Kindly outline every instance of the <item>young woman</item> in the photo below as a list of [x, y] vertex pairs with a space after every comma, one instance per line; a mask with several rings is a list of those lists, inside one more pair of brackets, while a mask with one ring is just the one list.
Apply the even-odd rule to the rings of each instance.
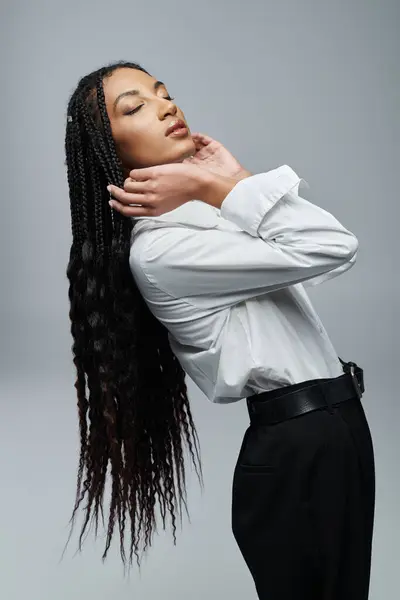
[[129, 565], [134, 552], [140, 567], [139, 548], [142, 533], [145, 551], [156, 527], [156, 501], [164, 523], [169, 510], [175, 539], [176, 507], [185, 504], [184, 444], [188, 446], [201, 484], [202, 479], [198, 440], [188, 401], [185, 374], [189, 374], [211, 402], [228, 403], [246, 398], [250, 419], [236, 463], [232, 492], [232, 525], [234, 536], [252, 575], [259, 598], [271, 600], [366, 600], [368, 596], [375, 495], [374, 455], [370, 432], [361, 402], [364, 386], [362, 368], [339, 358], [304, 289], [350, 270], [356, 259], [359, 240], [331, 214], [298, 195], [303, 180], [287, 165], [253, 176], [220, 143], [206, 135], [191, 133], [184, 115], [164, 85], [136, 63], [117, 62], [82, 77], [68, 104], [66, 147], [73, 238], [68, 273], [81, 446], [76, 500], [71, 521], [85, 496], [87, 501], [79, 545], [92, 515], [97, 530], [109, 465], [112, 485], [104, 559], [116, 525], [119, 531], [121, 557], [126, 561], [124, 540], [127, 526], [130, 536]]

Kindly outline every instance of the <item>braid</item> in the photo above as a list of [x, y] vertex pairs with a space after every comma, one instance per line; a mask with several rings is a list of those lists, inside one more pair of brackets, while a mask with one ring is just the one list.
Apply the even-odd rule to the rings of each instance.
[[164, 529], [168, 512], [171, 517], [173, 536], [176, 544], [176, 505], [182, 518], [182, 501], [187, 513], [183, 444], [187, 445], [201, 485], [202, 479], [198, 440], [189, 405], [184, 371], [170, 347], [166, 328], [153, 316], [135, 284], [129, 265], [129, 259], [133, 221], [109, 208], [107, 187], [108, 182], [123, 188], [123, 172], [112, 134], [104, 97], [103, 80], [119, 67], [127, 67], [147, 72], [137, 64], [120, 61], [97, 70], [81, 79], [69, 101], [65, 148], [71, 213], [72, 243], [67, 272], [69, 291], [73, 360], [75, 365], [80, 447], [75, 504], [72, 512], [70, 537], [81, 502], [86, 498], [85, 515], [79, 539], [80, 551], [85, 532], [94, 520], [96, 537], [100, 516], [105, 527], [103, 508], [108, 469], [110, 465], [111, 493], [103, 561], [107, 555], [117, 525], [119, 533], [121, 559], [126, 564], [125, 543], [126, 526], [130, 525], [129, 565], [133, 560], [134, 553], [140, 568], [139, 546], [143, 540], [143, 553], [150, 544], [157, 523], [155, 507], [158, 501]]
[[[102, 81], [102, 76], [99, 74], [97, 78], [96, 86], [98, 107], [103, 127], [104, 135], [110, 156], [110, 160], [111, 164], [116, 166], [114, 175], [116, 183], [119, 187], [123, 187], [122, 165], [116, 151], [115, 143], [112, 134], [110, 122], [107, 113], [103, 86]], [[116, 236], [119, 246], [121, 246], [131, 227], [127, 219], [120, 219], [117, 228], [118, 232]]]

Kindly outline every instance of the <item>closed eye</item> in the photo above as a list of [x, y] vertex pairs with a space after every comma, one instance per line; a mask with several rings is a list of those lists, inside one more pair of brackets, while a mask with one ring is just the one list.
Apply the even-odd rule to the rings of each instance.
[[[124, 114], [129, 115], [136, 113], [143, 105], [144, 104], [140, 105], [134, 109]], [[168, 97], [165, 97], [163, 98], [171, 101], [175, 99], [174, 97], [166, 96]]]

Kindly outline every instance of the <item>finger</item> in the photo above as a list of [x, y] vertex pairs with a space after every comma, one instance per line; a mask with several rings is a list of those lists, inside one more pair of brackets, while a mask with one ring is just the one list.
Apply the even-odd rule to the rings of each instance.
[[200, 141], [204, 144], [206, 145], [215, 140], [208, 135], [198, 132], [192, 134], [192, 138], [194, 137], [195, 139]]
[[205, 145], [208, 143], [201, 134], [194, 134], [193, 133], [192, 138], [196, 145], [197, 144]]
[[154, 216], [154, 210], [150, 209], [143, 206], [126, 206], [115, 200], [110, 201], [110, 206], [117, 211], [125, 216], [129, 217], [150, 216]]
[[127, 192], [117, 186], [111, 185], [107, 187], [107, 188], [112, 196], [121, 203], [125, 205], [134, 204], [139, 204], [148, 207], [149, 203], [144, 194], [140, 194]]
[[147, 192], [148, 190], [148, 185], [146, 185], [146, 181], [133, 181], [133, 180], [129, 178], [125, 180], [123, 188], [126, 192], [130, 193], [139, 194], [143, 194]]
[[129, 175], [131, 179], [138, 181], [144, 181], [153, 177], [153, 171], [152, 167], [148, 167], [146, 168], [134, 169], [130, 171]]
[[193, 140], [195, 145], [196, 150], [200, 150], [205, 147], [206, 147], [206, 144], [201, 140], [197, 138], [196, 138]]

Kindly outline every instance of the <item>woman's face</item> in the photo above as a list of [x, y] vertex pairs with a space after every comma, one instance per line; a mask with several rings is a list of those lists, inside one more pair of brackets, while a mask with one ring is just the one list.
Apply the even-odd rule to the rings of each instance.
[[[103, 82], [106, 106], [111, 125], [112, 134], [116, 144], [118, 154], [124, 167], [124, 175], [128, 176], [131, 169], [151, 166], [182, 161], [195, 153], [195, 146], [188, 126], [188, 133], [184, 137], [166, 136], [166, 131], [173, 120], [180, 118], [186, 123], [184, 114], [169, 97], [167, 86], [159, 84], [155, 87], [157, 80], [151, 76], [139, 70], [123, 67], [114, 71], [110, 77], [106, 77]], [[138, 90], [134, 95], [131, 90]]]

